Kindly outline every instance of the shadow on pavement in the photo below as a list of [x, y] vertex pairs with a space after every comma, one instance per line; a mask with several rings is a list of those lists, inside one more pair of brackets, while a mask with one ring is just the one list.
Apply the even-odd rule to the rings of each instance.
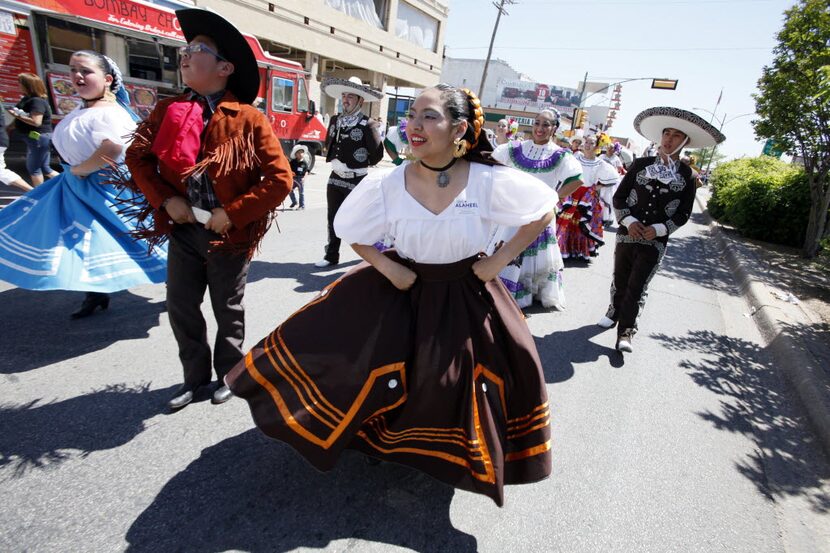
[[423, 552], [472, 552], [477, 550], [476, 538], [452, 527], [448, 510], [455, 490], [411, 469], [388, 463], [370, 467], [359, 453], [347, 452], [333, 471], [324, 474], [316, 471], [289, 447], [268, 439], [257, 430], [251, 430], [205, 449], [199, 458], [168, 482], [153, 502], [131, 526], [126, 536], [131, 552], [184, 551], [217, 552], [232, 550], [255, 552], [282, 552], [302, 548], [324, 548], [334, 540], [347, 541], [337, 550], [351, 550], [361, 540], [390, 544]]
[[574, 365], [582, 363], [593, 363], [606, 356], [610, 365], [616, 368], [622, 367], [624, 363], [623, 355], [618, 352], [613, 348], [596, 344], [591, 339], [603, 332], [609, 332], [608, 344], [614, 344], [616, 335], [614, 330], [603, 329], [595, 324], [590, 324], [579, 328], [561, 331], [557, 331], [542, 337], [533, 336], [541, 359], [546, 383], [556, 383], [566, 381], [574, 375]]
[[716, 290], [733, 295], [736, 293], [734, 277], [722, 255], [715, 247], [715, 243], [711, 236], [711, 232], [708, 228], [700, 230], [699, 234], [679, 237], [672, 237], [669, 241], [665, 256], [660, 265], [659, 273], [662, 277], [683, 279], [712, 290]]
[[793, 340], [793, 342], [800, 345], [812, 354], [818, 361], [818, 367], [824, 370], [824, 374], [823, 383], [825, 388], [824, 392], [830, 397], [830, 324], [825, 323], [801, 324], [795, 324], [780, 322], [781, 334]]
[[14, 288], [0, 293], [0, 301], [5, 313], [14, 314], [13, 320], [6, 319], [7, 330], [0, 334], [0, 374], [9, 374], [21, 373], [103, 349], [116, 342], [124, 340], [146, 338], [150, 329], [159, 325], [159, 317], [165, 310], [165, 302], [152, 302], [146, 298], [124, 291], [112, 294], [109, 309], [80, 320], [70, 320], [70, 314], [79, 308], [84, 296], [83, 292], [53, 291], [33, 291]]
[[14, 477], [21, 477], [31, 470], [53, 468], [58, 464], [77, 456], [85, 457], [91, 453], [119, 447], [129, 442], [145, 429], [145, 420], [157, 415], [164, 408], [164, 402], [172, 392], [173, 388], [148, 391], [149, 383], [130, 387], [124, 384], [116, 384], [71, 399], [41, 403], [38, 399], [26, 405], [8, 406], [0, 405], [0, 418], [3, 422], [4, 429], [0, 434], [0, 469], [11, 465]]
[[721, 430], [739, 433], [750, 438], [759, 446], [753, 456], [736, 463], [736, 469], [768, 496], [804, 496], [816, 512], [823, 513], [830, 511], [830, 497], [821, 488], [830, 476], [818, 440], [812, 435], [807, 419], [795, 410], [792, 397], [773, 363], [767, 349], [749, 341], [703, 330], [690, 332], [684, 338], [657, 334], [650, 335], [667, 348], [676, 351], [696, 351], [705, 358], [684, 361], [679, 364], [697, 384], [723, 397], [720, 412], [700, 411], [699, 416]]
[[793, 292], [800, 300], [815, 299], [830, 304], [830, 268], [826, 257], [809, 260], [801, 257], [801, 252], [796, 248], [750, 239], [742, 236], [734, 229], [721, 225], [720, 229], [732, 242], [739, 242], [743, 250], [757, 262], [757, 270], [752, 270], [752, 277], [771, 287]]
[[[341, 276], [345, 271], [357, 265], [361, 261], [357, 260], [342, 263], [333, 268], [316, 268], [313, 264], [273, 262], [253, 260], [250, 266], [247, 283], [251, 283], [267, 279], [278, 279], [282, 278], [295, 279], [299, 285], [293, 291], [300, 292], [317, 292]], [[338, 271], [332, 274], [334, 270]]]

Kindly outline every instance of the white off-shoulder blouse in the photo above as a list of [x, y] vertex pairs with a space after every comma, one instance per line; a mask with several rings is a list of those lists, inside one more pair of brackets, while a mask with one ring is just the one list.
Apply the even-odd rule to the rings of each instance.
[[335, 233], [349, 244], [371, 245], [387, 239], [402, 257], [421, 263], [442, 264], [455, 262], [475, 255], [486, 250], [499, 226], [518, 227], [537, 220], [555, 208], [558, 198], [554, 191], [537, 178], [510, 168], [471, 163], [467, 185], [442, 213], [435, 214], [428, 210], [406, 191], [405, 172], [408, 162], [392, 170], [370, 173], [349, 195], [339, 209], [334, 222]]
[[98, 108], [86, 108], [78, 107], [61, 120], [55, 128], [52, 138], [52, 142], [60, 155], [67, 163], [74, 166], [82, 163], [91, 157], [105, 139], [122, 146], [122, 150], [115, 161], [119, 163], [123, 161], [127, 147], [132, 139], [131, 135], [137, 125], [125, 110], [117, 104], [111, 106]]

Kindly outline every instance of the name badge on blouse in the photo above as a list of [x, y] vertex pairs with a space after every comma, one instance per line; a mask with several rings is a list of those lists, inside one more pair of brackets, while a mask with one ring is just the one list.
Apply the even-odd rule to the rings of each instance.
[[454, 208], [455, 213], [459, 215], [477, 215], [479, 208], [478, 204], [476, 201], [461, 199], [457, 199]]

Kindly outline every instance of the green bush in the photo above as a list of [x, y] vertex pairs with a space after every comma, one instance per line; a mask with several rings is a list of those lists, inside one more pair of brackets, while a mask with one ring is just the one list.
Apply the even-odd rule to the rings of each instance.
[[811, 202], [809, 185], [802, 167], [788, 164], [767, 155], [754, 158], [744, 158], [720, 164], [713, 172], [711, 179], [713, 193], [708, 205], [709, 212], [715, 219], [733, 226], [745, 236], [771, 242], [800, 247], [804, 241]]

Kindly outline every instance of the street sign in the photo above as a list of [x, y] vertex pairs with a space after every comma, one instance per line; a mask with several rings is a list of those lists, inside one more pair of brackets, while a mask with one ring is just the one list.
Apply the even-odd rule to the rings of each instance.
[[678, 80], [660, 79], [653, 79], [651, 87], [652, 89], [675, 90], [678, 84]]
[[778, 146], [772, 139], [768, 139], [765, 143], [762, 150], [762, 154], [765, 155], [780, 158], [783, 152]]

